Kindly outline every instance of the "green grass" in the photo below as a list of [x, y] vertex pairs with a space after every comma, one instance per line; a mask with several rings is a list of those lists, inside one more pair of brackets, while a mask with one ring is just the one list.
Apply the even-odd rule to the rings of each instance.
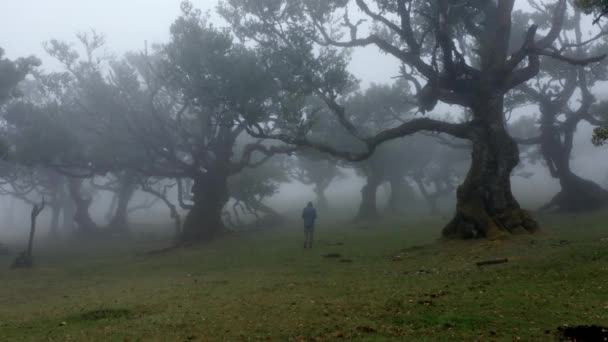
[[[438, 242], [440, 222], [423, 222], [403, 225], [389, 224], [367, 229], [346, 226], [329, 229], [319, 226], [315, 248], [307, 252], [301, 249], [302, 237], [299, 230], [276, 230], [261, 233], [229, 236], [206, 246], [178, 251], [167, 255], [145, 256], [142, 252], [161, 247], [161, 242], [115, 243], [73, 243], [40, 248], [36, 253], [36, 268], [29, 270], [9, 271], [8, 266], [13, 259], [6, 257], [0, 258], [0, 340], [5, 341], [301, 341], [305, 340], [414, 341], [533, 341], [553, 340], [558, 326], [586, 324], [608, 325], [608, 244], [607, 213], [588, 217], [559, 216], [543, 219], [544, 231], [534, 236], [518, 236], [506, 241]], [[495, 258], [510, 258], [507, 264], [477, 267], [475, 262]], [[324, 258], [328, 253], [340, 253], [340, 258]]]

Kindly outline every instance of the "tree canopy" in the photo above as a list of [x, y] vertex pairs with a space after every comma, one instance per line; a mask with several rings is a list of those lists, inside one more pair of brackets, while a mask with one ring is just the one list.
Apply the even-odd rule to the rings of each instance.
[[[87, 213], [92, 200], [86, 187], [105, 188], [91, 179], [104, 178], [117, 195], [112, 226], [126, 227], [129, 198], [140, 189], [162, 200], [176, 219], [176, 206], [166, 197], [175, 184], [179, 206], [188, 211], [183, 223], [175, 221], [183, 241], [206, 241], [222, 234], [231, 211], [226, 208], [232, 200], [234, 216], [239, 205], [255, 216], [261, 213], [277, 217], [262, 201], [277, 192], [278, 184], [292, 177], [314, 185], [319, 204], [326, 208], [324, 191], [339, 174], [339, 167], [350, 167], [366, 178], [359, 216], [377, 215], [375, 195], [380, 184], [391, 184], [390, 207], [397, 212], [414, 184], [434, 209], [437, 197], [456, 192], [456, 212], [442, 232], [446, 238], [473, 238], [536, 230], [538, 226], [529, 213], [520, 206], [511, 189], [511, 176], [520, 166], [520, 143], [539, 144], [553, 176], [567, 173], [571, 138], [579, 121], [602, 122], [591, 87], [605, 79], [605, 34], [587, 36], [581, 32], [581, 12], [566, 0], [555, 0], [548, 4], [531, 0], [529, 10], [515, 10], [515, 0], [479, 1], [367, 0], [224, 0], [218, 9], [230, 27], [217, 27], [189, 2], [182, 2], [181, 15], [171, 24], [169, 41], [118, 57], [104, 55], [105, 38], [94, 31], [77, 35], [78, 45], [51, 39], [45, 46], [47, 52], [63, 65], [61, 71], [33, 73], [23, 81], [38, 62], [32, 58], [11, 61], [0, 55], [0, 72], [7, 75], [0, 90], [5, 122], [4, 133], [20, 164], [52, 170], [68, 178], [67, 188], [76, 205], [76, 214], [84, 230], [98, 229]], [[401, 65], [394, 81], [363, 87], [349, 69], [353, 50], [373, 46]], [[513, 127], [525, 131], [535, 125], [523, 119], [511, 126], [510, 117], [519, 107], [537, 105], [543, 117], [536, 136], [511, 137]], [[19, 82], [27, 96], [16, 97]], [[466, 176], [459, 164], [471, 162]], [[449, 108], [449, 115], [438, 115], [438, 109]], [[280, 154], [296, 155], [286, 159], [275, 158]], [[440, 141], [441, 147], [429, 146], [431, 141]], [[572, 104], [580, 93], [581, 106]]]
[[[324, 100], [342, 126], [365, 147], [363, 151], [340, 151], [333, 147], [307, 139], [305, 134], [274, 133], [253, 128], [250, 134], [317, 149], [354, 161], [368, 158], [382, 142], [422, 131], [441, 133], [472, 141], [472, 162], [470, 170], [458, 194], [458, 205], [455, 217], [444, 229], [444, 236], [477, 237], [524, 230], [535, 231], [537, 225], [527, 212], [521, 209], [511, 192], [510, 175], [519, 162], [519, 149], [505, 128], [505, 97], [515, 88], [532, 79], [539, 73], [542, 55], [571, 65], [585, 65], [602, 60], [606, 55], [586, 57], [573, 56], [553, 48], [553, 43], [559, 38], [569, 6], [567, 0], [560, 0], [548, 6], [549, 10], [536, 11], [541, 16], [548, 12], [549, 20], [531, 24], [518, 22], [513, 0], [485, 1], [472, 1], [456, 4], [448, 0], [432, 2], [403, 0], [394, 2], [357, 0], [351, 1], [276, 1], [226, 0], [220, 10], [241, 37], [263, 49], [274, 53], [273, 61], [280, 59], [299, 84], [298, 88]], [[415, 88], [418, 109], [423, 113], [433, 110], [439, 102], [462, 107], [471, 115], [467, 121], [456, 123], [427, 118], [416, 118], [371, 134], [360, 129], [352, 119], [345, 104], [348, 97], [348, 74], [343, 66], [347, 63], [349, 49], [373, 45], [402, 64], [402, 77]], [[362, 19], [352, 17], [351, 8], [357, 8], [362, 15]], [[513, 27], [525, 33], [520, 41]], [[309, 119], [308, 115], [302, 115], [296, 122]]]
[[585, 11], [588, 14], [595, 14], [596, 16], [595, 23], [600, 22], [601, 18], [608, 14], [608, 0], [575, 0], [575, 4]]

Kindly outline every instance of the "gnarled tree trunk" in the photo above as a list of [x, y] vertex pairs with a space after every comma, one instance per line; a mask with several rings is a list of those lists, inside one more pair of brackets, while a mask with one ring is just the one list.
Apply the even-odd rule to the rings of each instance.
[[181, 239], [183, 243], [206, 242], [211, 240], [223, 232], [225, 228], [222, 218], [223, 209], [229, 199], [227, 180], [228, 172], [209, 171], [197, 177], [192, 188], [192, 192], [194, 205], [188, 213], [184, 221]]
[[597, 210], [605, 207], [608, 203], [608, 192], [597, 184], [592, 181], [581, 178], [569, 170], [566, 170], [559, 173], [558, 179], [560, 180], [561, 190], [551, 199], [552, 200], [539, 210], [548, 210], [555, 207], [558, 211], [574, 213]]
[[379, 216], [377, 208], [377, 190], [381, 182], [377, 177], [372, 176], [368, 176], [366, 184], [362, 187], [361, 191], [362, 199], [357, 216], [355, 217], [355, 221], [363, 221], [377, 219]]
[[493, 237], [505, 232], [515, 233], [520, 232], [533, 232], [538, 229], [538, 225], [526, 211], [521, 209], [511, 190], [511, 173], [519, 162], [519, 150], [517, 145], [506, 129], [503, 112], [503, 96], [490, 97], [485, 95], [473, 109], [472, 138], [473, 145], [471, 165], [465, 181], [458, 189], [456, 215], [443, 230], [443, 236], [449, 238], [472, 238]]
[[[554, 124], [554, 114], [543, 112], [543, 119], [541, 123], [541, 151], [553, 178], [559, 179], [561, 188], [558, 194], [555, 195], [550, 202], [543, 206], [540, 210], [548, 210], [554, 208], [562, 212], [579, 212], [596, 210], [608, 205], [608, 192], [597, 184], [589, 180], [584, 179], [572, 172], [570, 166], [570, 160], [573, 143], [573, 138], [577, 122], [566, 123], [564, 128], [565, 132], [563, 140], [560, 133]], [[549, 108], [543, 108], [546, 110], [552, 110]]]

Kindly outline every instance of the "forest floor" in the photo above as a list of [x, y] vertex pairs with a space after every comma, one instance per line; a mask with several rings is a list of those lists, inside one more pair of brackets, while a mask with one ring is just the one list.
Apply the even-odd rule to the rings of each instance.
[[[608, 212], [591, 216], [558, 216], [542, 219], [544, 230], [535, 236], [517, 236], [504, 241], [438, 242], [440, 223], [431, 221], [412, 224], [385, 224], [377, 227], [347, 226], [329, 229], [321, 225], [317, 231], [316, 244], [312, 250], [303, 250], [300, 230], [279, 230], [229, 236], [208, 245], [150, 257], [144, 252], [162, 247], [161, 241], [122, 243], [99, 242], [63, 244], [41, 247], [36, 252], [36, 267], [30, 270], [8, 270], [14, 256], [0, 257], [0, 341], [243, 341], [256, 340], [279, 341], [514, 341], [552, 341], [560, 327], [582, 325], [608, 325]], [[507, 263], [479, 267], [477, 261], [508, 258]]]

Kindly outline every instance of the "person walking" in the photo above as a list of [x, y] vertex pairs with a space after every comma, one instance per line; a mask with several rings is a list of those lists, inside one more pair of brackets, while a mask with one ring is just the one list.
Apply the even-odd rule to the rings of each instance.
[[314, 225], [317, 218], [317, 213], [311, 201], [303, 210], [302, 214], [302, 218], [304, 222], [304, 228], [305, 238], [304, 249], [312, 248], [313, 237], [314, 229]]

